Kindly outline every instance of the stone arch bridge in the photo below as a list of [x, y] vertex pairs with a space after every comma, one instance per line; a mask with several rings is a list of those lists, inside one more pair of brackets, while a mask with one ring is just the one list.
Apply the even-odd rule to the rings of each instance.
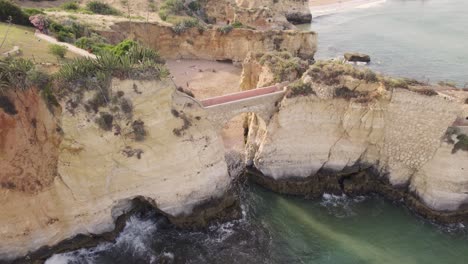
[[234, 117], [242, 113], [254, 113], [260, 117], [267, 123], [270, 118], [276, 112], [279, 106], [278, 102], [282, 99], [285, 93], [284, 84], [279, 84], [273, 86], [244, 91], [210, 98], [200, 101], [201, 104], [207, 112], [207, 118], [212, 122], [215, 127], [220, 129], [230, 120]]

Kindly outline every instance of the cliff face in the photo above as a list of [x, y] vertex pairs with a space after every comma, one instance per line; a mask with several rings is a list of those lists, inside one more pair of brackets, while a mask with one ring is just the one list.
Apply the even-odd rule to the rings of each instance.
[[[79, 234], [98, 234], [113, 230], [116, 218], [129, 210], [133, 198], [139, 198], [150, 203], [179, 224], [199, 224], [233, 204], [233, 200], [219, 204], [213, 201], [227, 194], [231, 182], [224, 157], [224, 150], [217, 133], [205, 118], [205, 113], [193, 99], [176, 91], [170, 82], [112, 80], [112, 93], [123, 92], [133, 103], [133, 117], [144, 122], [145, 139], [141, 141], [134, 140], [131, 131], [132, 124], [114, 121], [114, 131], [103, 131], [80, 106], [73, 111], [64, 111], [62, 116], [52, 116], [34, 89], [12, 98], [18, 112], [15, 116], [10, 116], [0, 110], [2, 159], [0, 163], [1, 172], [0, 207], [2, 213], [0, 217], [0, 260], [20, 256], [44, 246], [51, 246]], [[206, 209], [198, 220], [190, 218], [197, 205], [211, 203], [211, 209]]]
[[[49, 111], [47, 106], [36, 89], [30, 89], [23, 92], [15, 92], [11, 91], [4, 95], [0, 95], [0, 187], [3, 193], [9, 193], [16, 192], [28, 195], [34, 195], [50, 186], [57, 175], [57, 170], [56, 172], [58, 151], [61, 140], [60, 128], [55, 116]], [[60, 115], [59, 111], [54, 108], [55, 114]]]
[[209, 19], [216, 23], [227, 23], [235, 21], [240, 22], [245, 25], [259, 29], [290, 29], [295, 27], [290, 24], [310, 23], [312, 19], [308, 1], [300, 0], [270, 1], [272, 0], [221, 0], [205, 0], [200, 2], [202, 5]]
[[[297, 181], [308, 180], [326, 181], [322, 175], [348, 175], [369, 169], [373, 171], [376, 179], [388, 183], [396, 188], [402, 188], [408, 193], [414, 192], [419, 199], [432, 210], [441, 211], [463, 209], [463, 205], [468, 202], [468, 175], [467, 168], [468, 152], [460, 150], [453, 153], [454, 146], [459, 140], [452, 135], [453, 143], [447, 143], [444, 134], [460, 114], [461, 104], [436, 95], [430, 96], [406, 89], [397, 88], [387, 89], [381, 82], [364, 80], [347, 75], [345, 69], [335, 76], [331, 73], [317, 73], [320, 69], [315, 67], [304, 74], [300, 85], [301, 91], [309, 91], [286, 97], [282, 100], [279, 112], [274, 115], [257, 141], [261, 143], [251, 163], [271, 182]], [[256, 75], [244, 80], [256, 80], [258, 76], [258, 69]]]
[[296, 55], [305, 57], [312, 58], [316, 50], [317, 45], [316, 34], [312, 32], [286, 31], [273, 30], [269, 31], [258, 31], [247, 29], [234, 29], [226, 34], [214, 29], [201, 30], [197, 28], [191, 28], [186, 31], [179, 33], [175, 33], [171, 27], [156, 24], [142, 23], [131, 23], [123, 22], [112, 25], [112, 31], [100, 32], [113, 42], [118, 42], [127, 38], [139, 40], [149, 47], [158, 50], [163, 57], [177, 59], [177, 58], [192, 59], [223, 60], [243, 61], [249, 52], [253, 50], [260, 52], [264, 52], [276, 50], [284, 50]]

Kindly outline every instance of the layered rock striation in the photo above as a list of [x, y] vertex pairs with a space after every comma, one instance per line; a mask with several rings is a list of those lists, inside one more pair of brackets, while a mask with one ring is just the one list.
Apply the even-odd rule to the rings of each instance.
[[[255, 173], [254, 179], [271, 189], [284, 193], [318, 196], [324, 192], [353, 193], [379, 192], [397, 200], [404, 199], [420, 213], [445, 221], [465, 220], [468, 213], [465, 208], [468, 201], [467, 187], [468, 173], [468, 152], [454, 147], [463, 144], [464, 137], [458, 132], [448, 133], [457, 117], [461, 115], [461, 103], [439, 95], [431, 90], [378, 76], [369, 71], [356, 70], [352, 66], [334, 63], [328, 64], [318, 63], [305, 72], [299, 81], [292, 83], [276, 114], [262, 127], [258, 127], [257, 150], [249, 162], [253, 165]], [[244, 73], [243, 81], [264, 80], [264, 76], [274, 76], [270, 67], [261, 70], [255, 60], [244, 67], [253, 75]]]
[[[69, 104], [63, 101], [64, 114], [51, 114], [35, 88], [7, 96], [16, 108], [14, 116], [0, 109], [0, 141], [1, 153], [0, 168], [0, 209], [3, 213], [0, 217], [0, 259], [12, 259], [40, 249], [52, 248], [64, 240], [78, 236], [92, 236], [113, 230], [118, 217], [130, 211], [134, 200], [142, 200], [157, 208], [175, 224], [181, 226], [201, 226], [214, 217], [225, 215], [226, 208], [236, 207], [236, 201], [230, 194], [231, 180], [224, 157], [224, 149], [217, 132], [206, 118], [206, 113], [194, 99], [177, 91], [171, 81], [118, 80], [113, 78], [111, 85], [111, 94], [132, 102], [132, 119], [118, 117], [119, 113], [114, 113], [109, 131], [101, 129], [104, 124], [93, 121], [100, 115], [94, 116], [84, 109], [84, 103], [71, 109]], [[100, 108], [102, 118], [104, 112], [113, 113], [111, 109]]]
[[228, 32], [224, 33], [216, 28], [189, 28], [182, 32], [178, 32], [174, 31], [173, 27], [157, 24], [120, 22], [114, 24], [111, 31], [101, 31], [100, 33], [112, 42], [117, 43], [125, 39], [136, 39], [149, 47], [159, 51], [162, 56], [173, 59], [195, 59], [218, 60], [230, 60], [238, 62], [242, 62], [246, 57], [250, 51], [254, 50], [259, 52], [280, 51], [286, 51], [297, 56], [312, 58], [316, 51], [317, 45], [317, 35], [313, 32], [303, 32], [292, 30], [276, 30], [260, 31], [243, 28], [235, 28]]

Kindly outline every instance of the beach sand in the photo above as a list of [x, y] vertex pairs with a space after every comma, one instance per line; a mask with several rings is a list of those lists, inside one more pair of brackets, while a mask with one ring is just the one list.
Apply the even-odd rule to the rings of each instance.
[[[194, 93], [195, 97], [199, 100], [231, 93], [240, 92], [239, 86], [242, 69], [233, 65], [234, 64], [213, 61], [197, 60], [168, 60], [167, 65], [173, 77], [175, 84], [179, 87], [187, 88]], [[244, 143], [243, 134], [243, 116], [241, 115], [236, 117], [227, 123], [222, 131], [222, 135], [226, 149], [243, 152]]]

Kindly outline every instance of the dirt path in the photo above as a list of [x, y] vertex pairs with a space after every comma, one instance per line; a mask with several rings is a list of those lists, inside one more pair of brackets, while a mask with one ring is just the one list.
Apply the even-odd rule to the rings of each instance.
[[37, 31], [36, 30], [35, 36], [52, 44], [55, 44], [65, 46], [69, 49], [67, 50], [78, 55], [91, 58], [96, 58], [96, 55], [92, 54], [85, 50], [79, 48], [75, 46], [68, 43], [63, 42], [59, 42], [59, 41], [52, 37], [41, 33]]

